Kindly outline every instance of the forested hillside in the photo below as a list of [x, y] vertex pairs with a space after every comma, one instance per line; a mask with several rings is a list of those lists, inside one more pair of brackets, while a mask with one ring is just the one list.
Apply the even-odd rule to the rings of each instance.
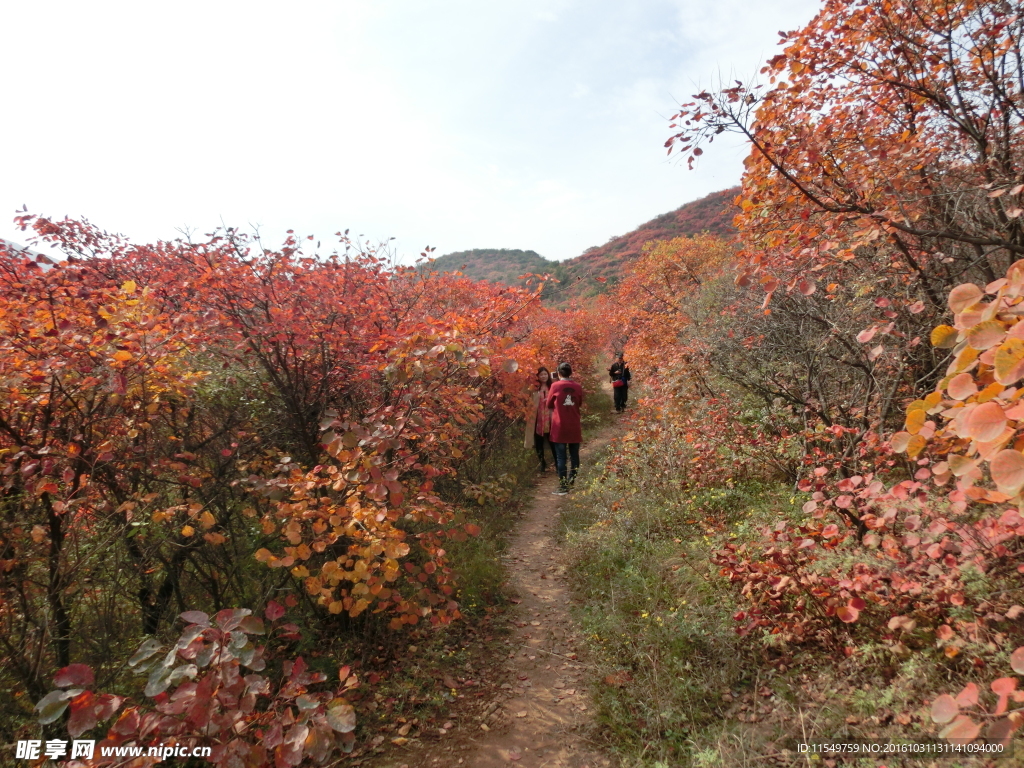
[[460, 271], [471, 279], [497, 282], [507, 285], [524, 285], [519, 276], [527, 273], [551, 274], [560, 282], [547, 285], [543, 296], [550, 305], [563, 306], [571, 301], [589, 298], [606, 293], [609, 287], [618, 282], [641, 252], [646, 243], [706, 232], [725, 237], [731, 237], [735, 232], [732, 220], [736, 212], [733, 201], [740, 189], [730, 188], [701, 198], [645, 223], [625, 235], [614, 237], [604, 245], [591, 248], [581, 255], [562, 262], [551, 261], [532, 251], [504, 249], [477, 249], [447, 254], [432, 261], [429, 268], [444, 272]]
[[526, 283], [519, 277], [525, 274], [554, 274], [558, 269], [559, 263], [548, 260], [531, 250], [527, 251], [515, 249], [474, 249], [446, 254], [433, 260], [421, 268], [445, 273], [460, 272], [471, 280], [482, 280], [512, 286], [522, 286]]

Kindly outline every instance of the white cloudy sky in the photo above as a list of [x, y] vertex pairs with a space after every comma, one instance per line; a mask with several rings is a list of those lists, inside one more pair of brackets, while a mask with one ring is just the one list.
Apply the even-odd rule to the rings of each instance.
[[525, 248], [555, 259], [569, 258], [676, 206], [739, 181], [742, 147], [717, 144], [694, 172], [667, 158], [663, 146], [674, 105], [721, 75], [747, 79], [775, 49], [777, 31], [805, 24], [819, 6], [815, 0], [508, 0], [335, 0], [276, 2], [220, 0], [178, 0], [174, 3], [34, 0], [2, 3], [0, 69], [4, 109], [0, 130], [4, 156], [0, 178], [0, 237], [24, 241], [10, 220], [19, 207], [53, 216], [80, 216], [141, 241], [175, 237], [180, 227], [205, 232], [221, 223], [257, 226], [272, 243], [288, 228], [325, 239], [345, 227], [376, 241], [394, 236], [397, 252], [408, 259], [430, 244], [440, 253], [477, 247]]

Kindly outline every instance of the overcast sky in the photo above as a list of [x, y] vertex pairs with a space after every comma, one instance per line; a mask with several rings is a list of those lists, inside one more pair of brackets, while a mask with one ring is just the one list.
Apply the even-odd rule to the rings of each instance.
[[442, 253], [478, 247], [530, 248], [553, 260], [572, 257], [679, 205], [739, 182], [743, 147], [716, 143], [693, 172], [664, 153], [675, 104], [723, 75], [747, 80], [775, 50], [778, 32], [806, 24], [820, 5], [812, 0], [542, 0], [400, 0], [132, 2], [3, 2], [0, 67], [4, 112], [0, 127], [4, 158], [0, 171], [0, 237], [25, 241], [10, 219], [24, 203], [32, 212], [86, 217], [101, 227], [143, 241], [175, 237], [183, 227], [203, 233], [218, 225], [259, 226], [266, 240], [278, 242], [287, 228], [324, 239], [347, 227], [375, 241], [393, 237], [398, 253], [409, 260], [429, 244]]

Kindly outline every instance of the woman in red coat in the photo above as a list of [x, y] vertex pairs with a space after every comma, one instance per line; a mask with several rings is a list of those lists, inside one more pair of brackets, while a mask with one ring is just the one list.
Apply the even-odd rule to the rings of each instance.
[[526, 417], [526, 432], [524, 438], [524, 447], [528, 448], [533, 446], [538, 458], [541, 472], [547, 472], [547, 465], [545, 455], [545, 444], [551, 445], [553, 463], [557, 464], [557, 458], [554, 451], [554, 447], [550, 442], [551, 412], [547, 406], [547, 397], [549, 393], [550, 381], [550, 373], [546, 367], [541, 366], [538, 370], [536, 375], [537, 387], [532, 394]]
[[566, 495], [574, 482], [579, 468], [579, 448], [582, 436], [581, 421], [581, 407], [583, 399], [583, 388], [572, 379], [572, 369], [569, 363], [563, 362], [558, 367], [559, 380], [551, 385], [547, 399], [547, 407], [552, 411], [550, 439], [555, 451], [556, 463], [559, 479], [559, 489], [553, 493], [557, 495]]

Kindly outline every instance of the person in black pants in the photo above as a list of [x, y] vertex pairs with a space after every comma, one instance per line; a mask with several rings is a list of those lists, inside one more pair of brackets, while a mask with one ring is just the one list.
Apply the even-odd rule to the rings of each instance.
[[629, 382], [631, 379], [631, 373], [627, 365], [624, 361], [624, 355], [619, 353], [616, 360], [609, 369], [609, 375], [612, 382], [614, 403], [616, 412], [620, 412], [624, 411], [627, 403]]

